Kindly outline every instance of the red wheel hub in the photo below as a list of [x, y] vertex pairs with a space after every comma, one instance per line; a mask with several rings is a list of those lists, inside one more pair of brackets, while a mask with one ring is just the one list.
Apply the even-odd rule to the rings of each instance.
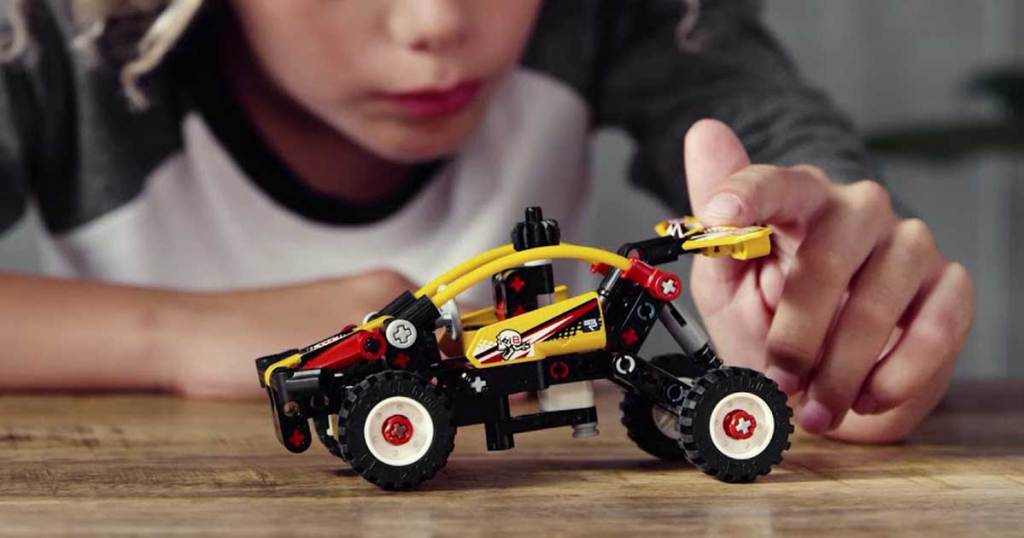
[[413, 426], [410, 420], [403, 415], [393, 415], [386, 419], [382, 427], [382, 434], [385, 440], [392, 445], [399, 446], [405, 444], [412, 438], [413, 432]]
[[744, 440], [752, 437], [757, 426], [756, 420], [752, 415], [741, 409], [737, 409], [732, 411], [726, 415], [723, 425], [726, 434], [731, 438], [739, 440]]

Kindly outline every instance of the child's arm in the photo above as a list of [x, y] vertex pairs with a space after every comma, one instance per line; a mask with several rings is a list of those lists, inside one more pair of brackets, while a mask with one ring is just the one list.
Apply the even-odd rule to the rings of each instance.
[[[684, 214], [697, 214], [705, 223], [766, 224], [775, 227], [773, 257], [740, 267], [727, 260], [695, 260], [691, 288], [707, 327], [725, 361], [763, 369], [794, 397], [798, 423], [809, 431], [857, 441], [892, 441], [908, 435], [944, 393], [973, 317], [973, 286], [965, 268], [942, 257], [925, 223], [899, 218], [886, 191], [875, 181], [847, 183], [875, 177], [868, 155], [846, 118], [819, 92], [810, 89], [759, 19], [760, 2], [749, 0], [700, 0], [699, 20], [686, 42], [677, 46], [680, 4], [677, 0], [642, 0], [609, 4], [617, 12], [607, 18], [607, 61], [597, 94], [598, 122], [624, 127], [638, 143], [632, 179]], [[703, 118], [720, 119], [736, 133], [717, 122], [697, 122]], [[681, 146], [687, 140], [684, 167]], [[686, 181], [680, 181], [679, 171], [686, 169]]]
[[[780, 165], [813, 164], [825, 169], [834, 179], [853, 180], [876, 176], [871, 158], [847, 117], [826, 96], [806, 83], [785, 51], [761, 21], [762, 2], [755, 0], [702, 0], [693, 3], [676, 0], [641, 0], [626, 3], [610, 2], [612, 12], [604, 15], [613, 22], [608, 23], [605, 65], [597, 66], [601, 73], [599, 86], [595, 89], [598, 123], [624, 128], [638, 144], [630, 180], [654, 194], [680, 214], [692, 214], [684, 184], [679, 181], [680, 170], [684, 170], [680, 145], [689, 127], [703, 118], [718, 119], [734, 129], [755, 162]], [[699, 4], [695, 27], [684, 36], [680, 35], [680, 5]]]
[[413, 284], [392, 271], [377, 271], [357, 276], [266, 289], [216, 293], [191, 293], [0, 273], [0, 371], [0, 392], [49, 390], [70, 391], [148, 390], [200, 397], [228, 398], [253, 396], [259, 394], [251, 363], [255, 357], [312, 342], [379, 307]]

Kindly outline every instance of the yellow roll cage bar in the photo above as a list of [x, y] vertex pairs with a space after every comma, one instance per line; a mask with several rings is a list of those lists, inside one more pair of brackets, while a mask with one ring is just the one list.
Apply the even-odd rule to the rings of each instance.
[[[600, 263], [623, 270], [628, 270], [632, 262], [627, 258], [601, 249], [565, 243], [553, 246], [532, 248], [524, 251], [516, 251], [512, 245], [508, 244], [492, 249], [460, 263], [429, 282], [414, 293], [416, 297], [429, 297], [435, 306], [440, 307], [474, 285], [496, 273], [535, 261], [553, 259], [576, 259], [593, 264]], [[265, 384], [269, 387], [271, 375], [276, 369], [297, 367], [301, 362], [301, 354], [295, 353], [276, 362], [265, 370], [264, 377]], [[352, 330], [374, 330], [389, 318], [382, 316], [356, 327]]]
[[[601, 249], [565, 243], [553, 246], [537, 247], [522, 251], [515, 251], [510, 243], [488, 251], [456, 266], [422, 287], [415, 293], [416, 297], [429, 297], [434, 305], [439, 307], [481, 281], [499, 272], [531, 262], [552, 259], [576, 259], [593, 264], [600, 263], [623, 270], [628, 270], [632, 262], [627, 258]], [[445, 289], [439, 291], [443, 284]]]

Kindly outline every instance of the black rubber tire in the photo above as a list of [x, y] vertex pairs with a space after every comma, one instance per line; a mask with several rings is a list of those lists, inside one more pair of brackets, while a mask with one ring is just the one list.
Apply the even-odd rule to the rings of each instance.
[[[792, 410], [788, 407], [786, 397], [774, 382], [755, 370], [735, 367], [726, 367], [713, 370], [695, 380], [694, 386], [683, 399], [680, 420], [682, 434], [681, 445], [689, 461], [704, 472], [726, 482], [751, 482], [759, 476], [768, 474], [773, 466], [781, 462], [783, 452], [790, 447], [789, 438], [793, 431], [791, 422]], [[772, 414], [775, 427], [768, 443], [760, 453], [748, 459], [735, 459], [721, 452], [711, 439], [711, 428], [719, 425], [711, 425], [711, 415], [716, 405], [727, 396], [739, 392], [752, 393], [766, 403]]]
[[325, 414], [318, 414], [313, 417], [314, 426], [317, 434], [321, 442], [329, 453], [339, 458], [344, 459], [341, 452], [340, 445], [337, 439], [328, 433], [329, 416]]
[[[685, 452], [677, 440], [667, 436], [658, 428], [653, 416], [654, 403], [632, 392], [626, 392], [620, 406], [622, 414], [621, 421], [627, 432], [628, 437], [642, 450], [660, 459], [668, 461], [687, 461]], [[651, 359], [651, 363], [666, 370], [678, 377], [696, 378], [705, 374], [706, 370], [695, 364], [691, 358], [682, 354], [667, 354], [657, 356]]]
[[[385, 490], [402, 490], [414, 488], [435, 475], [437, 471], [444, 467], [453, 448], [456, 429], [451, 422], [451, 408], [448, 397], [427, 379], [406, 371], [387, 370], [369, 376], [349, 390], [339, 412], [339, 432], [338, 437], [342, 457], [353, 469], [367, 480]], [[377, 459], [370, 450], [364, 437], [364, 426], [372, 409], [381, 401], [396, 396], [410, 398], [423, 406], [431, 418], [434, 434], [428, 449], [419, 459], [406, 465], [394, 466]]]

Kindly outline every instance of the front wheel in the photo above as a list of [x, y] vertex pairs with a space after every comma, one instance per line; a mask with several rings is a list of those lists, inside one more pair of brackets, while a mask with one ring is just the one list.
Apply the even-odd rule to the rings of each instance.
[[789, 448], [789, 437], [793, 430], [791, 423], [792, 412], [786, 401], [786, 397], [774, 382], [758, 372], [750, 369], [734, 367], [714, 369], [694, 380], [694, 384], [683, 400], [680, 415], [681, 445], [689, 461], [706, 473], [726, 482], [748, 482], [770, 472], [771, 468], [782, 461], [782, 453]]
[[445, 465], [454, 446], [455, 428], [451, 423], [451, 414], [449, 400], [438, 388], [422, 377], [409, 372], [389, 370], [369, 376], [349, 391], [339, 413], [339, 440], [342, 457], [364, 478], [384, 489], [393, 490], [410, 489], [431, 478]]

